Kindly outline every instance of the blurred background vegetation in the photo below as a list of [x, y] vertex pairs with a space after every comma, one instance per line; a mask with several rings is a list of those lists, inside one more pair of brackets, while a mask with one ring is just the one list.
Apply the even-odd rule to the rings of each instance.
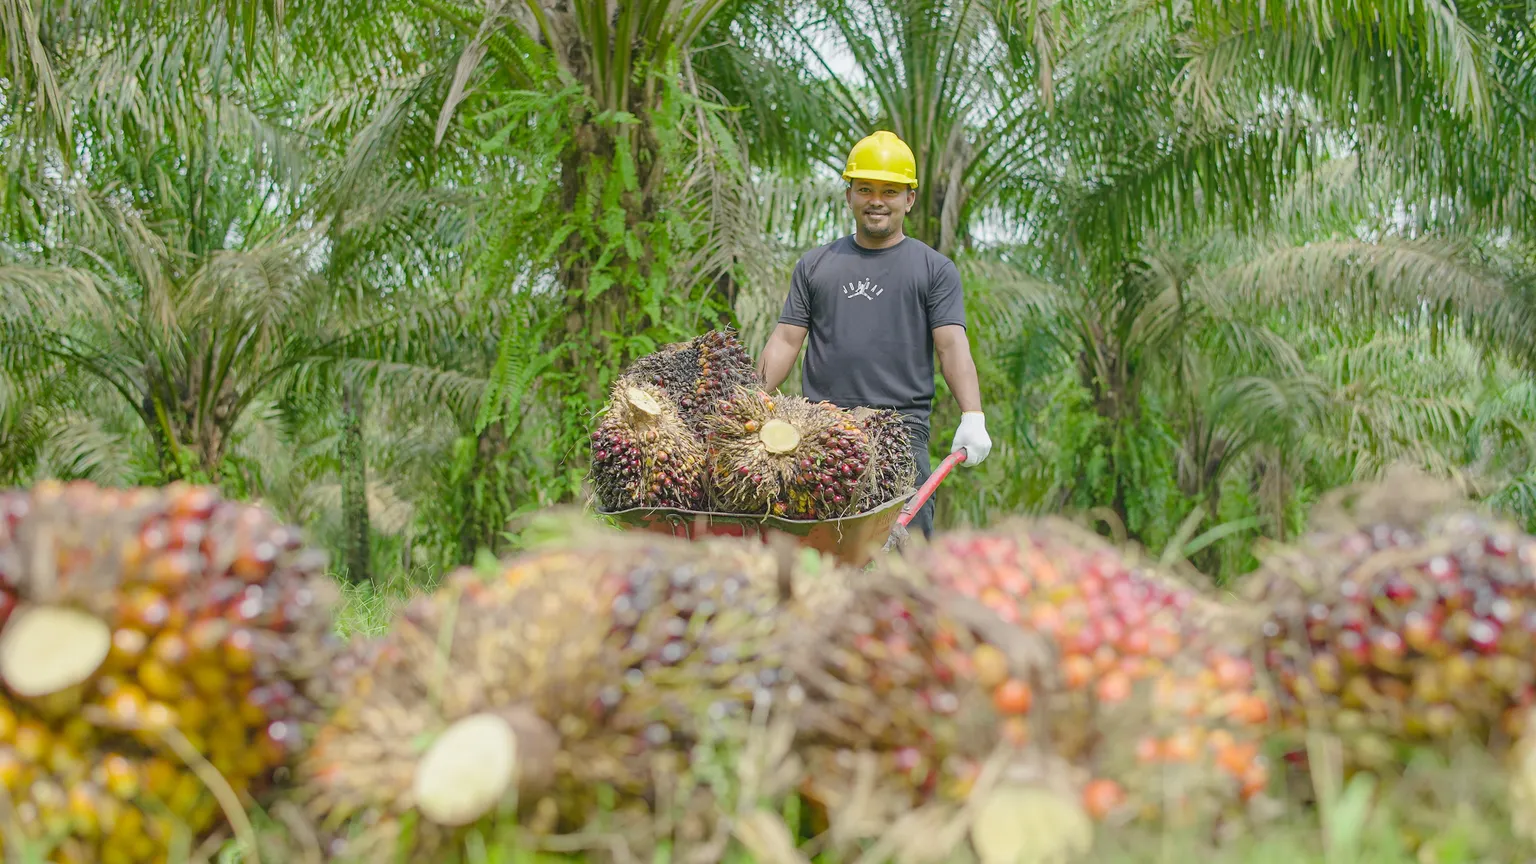
[[[583, 499], [587, 431], [610, 378], [635, 356], [713, 327], [737, 326], [755, 353], [775, 319], [796, 257], [851, 228], [836, 175], [849, 145], [876, 128], [894, 129], [917, 151], [922, 187], [908, 229], [961, 265], [994, 453], [979, 469], [957, 471], [940, 492], [938, 526], [982, 525], [1002, 514], [1067, 510], [1223, 581], [1251, 568], [1256, 541], [1294, 536], [1317, 493], [1404, 460], [1452, 477], [1536, 527], [1536, 339], [1532, 244], [1536, 63], [1531, 4], [1509, 0], [1316, 0], [655, 0], [523, 1], [0, 0], [0, 485], [58, 476], [113, 484], [209, 481], [308, 525], [350, 581], [424, 585], [483, 550], [505, 551], [530, 513]], [[942, 456], [959, 416], [941, 383], [932, 446]]]

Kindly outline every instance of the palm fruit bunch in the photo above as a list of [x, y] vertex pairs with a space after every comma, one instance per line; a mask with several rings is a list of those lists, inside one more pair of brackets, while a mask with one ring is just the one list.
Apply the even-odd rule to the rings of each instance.
[[711, 495], [730, 512], [771, 514], [793, 519], [829, 519], [855, 512], [869, 499], [873, 489], [871, 441], [850, 414], [829, 403], [815, 403], [798, 396], [772, 396], [760, 390], [739, 387], [728, 400], [717, 403], [718, 414], [708, 420], [707, 446], [709, 450]]
[[738, 388], [760, 386], [761, 382], [751, 357], [734, 332], [728, 331], [709, 331], [693, 340], [698, 352], [699, 373], [695, 381], [688, 409], [696, 419], [708, 416], [716, 403], [726, 398]]
[[[1029, 743], [1016, 729], [1019, 718], [1033, 710], [1043, 725], [1051, 721], [1050, 698], [1033, 696], [1055, 690], [1058, 655], [1049, 643], [962, 596], [919, 585], [896, 575], [877, 571], [865, 575], [837, 598], [823, 598], [811, 628], [781, 635], [793, 644], [786, 671], [796, 684], [797, 743], [835, 761], [822, 762], [819, 770], [810, 771], [810, 790], [834, 780], [848, 780], [857, 754], [877, 754], [881, 777], [909, 792], [913, 802], [936, 796], [963, 800], [983, 761], [1000, 746], [1017, 747]], [[1011, 702], [995, 697], [999, 691], [1011, 694]]]
[[1526, 721], [1522, 726], [1521, 733], [1512, 746], [1507, 761], [1503, 766], [1505, 774], [1504, 790], [1505, 804], [1508, 808], [1512, 833], [1517, 839], [1527, 844], [1536, 844], [1536, 725]]
[[[595, 789], [606, 785], [628, 803], [645, 799], [658, 759], [685, 757], [700, 725], [714, 728], [746, 718], [759, 691], [775, 686], [782, 662], [766, 659], [775, 627], [798, 632], [792, 611], [777, 611], [783, 597], [784, 565], [760, 544], [721, 541], [693, 543], [606, 531], [523, 553], [491, 575], [459, 570], [438, 590], [413, 602], [383, 636], [357, 642], [332, 672], [338, 687], [327, 718], [296, 770], [301, 801], [333, 842], [333, 852], [368, 860], [371, 850], [393, 850], [406, 841], [417, 855], [448, 861], [468, 833], [523, 817], [534, 832], [581, 824], [598, 806]], [[338, 838], [360, 824], [365, 829], [344, 843]], [[501, 806], [515, 793], [516, 808]]]
[[0, 783], [13, 805], [14, 820], [0, 819], [0, 852], [6, 860], [37, 860], [69, 864], [115, 864], [163, 861], [178, 842], [196, 842], [223, 818], [219, 801], [203, 780], [172, 753], [150, 755], [149, 748], [133, 741], [105, 744], [90, 723], [79, 716], [61, 725], [18, 704], [0, 704], [0, 731], [9, 743], [0, 749]]
[[647, 355], [641, 357], [628, 366], [619, 378], [619, 382], [626, 385], [645, 384], [662, 389], [682, 412], [682, 402], [691, 398], [698, 374], [698, 347], [692, 341], [667, 344]]
[[314, 673], [326, 665], [335, 588], [325, 572], [326, 555], [305, 546], [298, 531], [261, 508], [223, 499], [215, 489], [178, 483], [162, 488], [106, 489], [84, 482], [44, 482], [29, 491], [0, 492], [0, 596], [8, 609], [0, 635], [0, 776], [20, 819], [0, 825], [7, 842], [61, 841], [53, 860], [163, 861], [177, 827], [195, 840], [217, 827], [223, 812], [214, 791], [238, 808], [266, 789], [296, 749]]
[[[1052, 751], [1095, 775], [1084, 788], [1083, 806], [1095, 819], [1213, 820], [1242, 815], [1268, 784], [1268, 770], [1259, 746], [1271, 715], [1271, 698], [1260, 685], [1244, 618], [1181, 582], [1139, 564], [1131, 554], [1060, 518], [1009, 520], [989, 530], [950, 533], [911, 553], [907, 560], [930, 584], [974, 599], [1011, 624], [1048, 638], [1061, 654], [1055, 715], [1062, 720], [1049, 743]], [[1010, 734], [1021, 741], [1036, 734], [1027, 708], [1042, 695], [1004, 677], [989, 663], [972, 671], [988, 687], [999, 709], [1014, 718]]]
[[955, 610], [897, 580], [869, 578], [759, 543], [720, 538], [691, 544], [670, 538], [619, 533], [585, 537], [513, 558], [489, 579], [462, 570], [430, 597], [415, 601], [383, 637], [358, 643], [332, 677], [339, 683], [335, 707], [296, 771], [302, 800], [327, 837], [356, 834], [331, 852], [361, 858], [407, 841], [414, 855], [450, 861], [469, 831], [492, 830], [498, 821], [520, 820], [531, 832], [580, 827], [598, 811], [600, 785], [617, 793], [618, 811], [650, 807], [659, 765], [683, 772], [701, 740], [745, 742], [760, 710], [791, 728], [794, 749], [812, 769], [808, 790], [824, 800], [856, 785], [854, 773], [838, 767], [856, 754], [873, 754], [885, 785], [911, 800], [947, 790], [956, 797], [974, 780], [977, 759], [1005, 735], [992, 697], [956, 672], [978, 651], [1023, 683], [1055, 667], [1027, 635], [970, 602]]
[[1311, 530], [1296, 545], [1272, 552], [1247, 586], [1247, 597], [1266, 611], [1262, 632], [1266, 663], [1285, 697], [1280, 707], [1289, 727], [1324, 727], [1340, 735], [1347, 767], [1379, 769], [1396, 762], [1412, 746], [1468, 743], [1498, 749], [1522, 732], [1536, 688], [1536, 538], [1468, 503], [1454, 487], [1414, 473], [1393, 473], [1380, 481], [1336, 490], [1313, 509]]
[[661, 388], [646, 384], [619, 383], [612, 388], [605, 417], [591, 433], [593, 485], [599, 501], [609, 512], [637, 507], [674, 507], [692, 510], [704, 503], [705, 450], [702, 443], [679, 414], [676, 406]]
[[734, 332], [711, 330], [686, 342], [670, 344], [634, 362], [620, 378], [624, 384], [643, 383], [662, 388], [677, 407], [682, 417], [697, 429], [699, 423], [713, 412], [714, 405], [739, 386], [754, 386], [761, 383], [751, 357]]
[[859, 407], [851, 410], [850, 414], [870, 441], [874, 467], [874, 500], [881, 502], [890, 501], [913, 490], [917, 469], [906, 427], [901, 414], [895, 410]]
[[823, 601], [813, 626], [793, 637], [800, 647], [790, 655], [796, 749], [805, 766], [798, 792], [811, 807], [818, 833], [837, 845], [828, 854], [859, 851], [858, 842], [876, 838], [906, 861], [954, 861], [954, 846], [968, 838], [982, 861], [1054, 860], [1052, 854], [1084, 851], [1093, 831], [1081, 801], [1092, 777], [1054, 752], [1052, 742], [1072, 722], [1060, 677], [1060, 651], [1050, 640], [1008, 622], [970, 597], [925, 584], [896, 569], [866, 573], [838, 598]]

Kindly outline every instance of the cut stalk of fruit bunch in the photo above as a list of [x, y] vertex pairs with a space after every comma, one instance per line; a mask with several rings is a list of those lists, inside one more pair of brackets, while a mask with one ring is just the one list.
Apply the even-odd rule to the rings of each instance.
[[773, 419], [764, 423], [758, 434], [758, 438], [767, 452], [777, 455], [792, 453], [798, 446], [801, 440], [800, 433], [790, 424], [780, 419]]
[[651, 417], [659, 417], [662, 413], [662, 408], [657, 399], [645, 391], [635, 387], [627, 387], [625, 393], [631, 406], [635, 410]]
[[434, 741], [421, 758], [414, 775], [412, 794], [423, 815], [440, 825], [461, 827], [479, 819], [506, 795], [516, 780], [517, 736], [505, 719], [489, 713], [478, 713], [459, 720]]
[[990, 790], [974, 813], [970, 826], [971, 842], [982, 864], [1066, 864], [1087, 853], [1092, 846], [1093, 834], [1092, 823], [1081, 805], [1053, 790], [1033, 785], [1004, 783]]
[[11, 691], [22, 698], [45, 697], [74, 688], [86, 681], [99, 670], [107, 657], [111, 646], [111, 631], [108, 625], [95, 615], [78, 609], [60, 606], [22, 606], [16, 609], [0, 634], [0, 677]]

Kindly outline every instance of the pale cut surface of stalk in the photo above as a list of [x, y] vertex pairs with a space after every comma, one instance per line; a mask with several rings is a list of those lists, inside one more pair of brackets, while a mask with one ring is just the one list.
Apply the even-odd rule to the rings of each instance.
[[105, 622], [91, 614], [71, 607], [53, 606], [22, 606], [15, 611], [0, 636], [0, 675], [11, 690], [23, 698], [36, 698], [60, 692], [87, 680], [102, 666], [111, 648], [111, 630]]

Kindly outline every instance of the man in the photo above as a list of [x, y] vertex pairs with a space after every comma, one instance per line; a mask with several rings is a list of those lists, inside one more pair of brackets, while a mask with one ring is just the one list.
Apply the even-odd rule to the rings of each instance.
[[[809, 343], [802, 375], [802, 391], [807, 398], [848, 408], [860, 406], [895, 408], [905, 419], [921, 484], [932, 472], [928, 450], [930, 410], [935, 393], [934, 353], [963, 414], [949, 451], [966, 450], [965, 466], [979, 465], [991, 450], [980, 399], [978, 375], [968, 347], [962, 285], [954, 263], [921, 241], [903, 235], [903, 219], [915, 204], [917, 181], [915, 159], [909, 147], [890, 131], [879, 131], [854, 145], [842, 176], [848, 183], [844, 194], [856, 224], [856, 232], [808, 252], [797, 262], [779, 321], [760, 356], [759, 369], [770, 391], [783, 384], [808, 334]], [[934, 503], [931, 497], [912, 521], [931, 538]]]

